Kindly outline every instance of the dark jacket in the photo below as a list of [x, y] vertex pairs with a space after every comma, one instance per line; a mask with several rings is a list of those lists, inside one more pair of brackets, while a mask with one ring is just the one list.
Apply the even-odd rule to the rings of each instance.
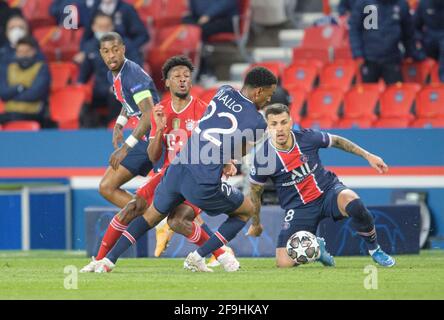
[[424, 45], [428, 46], [428, 43], [438, 41], [444, 38], [444, 1], [440, 0], [421, 0], [417, 9], [414, 16], [414, 21], [416, 32], [417, 37], [424, 42]]
[[353, 6], [356, 1], [357, 0], [340, 0], [340, 2], [338, 8], [338, 12], [340, 16], [342, 16], [348, 13], [351, 13]]
[[[350, 26], [350, 42], [352, 53], [354, 58], [362, 57], [367, 60], [382, 63], [398, 63], [402, 60], [403, 56], [399, 48], [399, 42], [404, 45], [406, 52], [406, 56], [413, 56], [415, 51], [414, 30], [412, 18], [409, 12], [409, 7], [406, 0], [357, 0], [353, 8], [349, 22]], [[378, 29], [365, 29], [364, 22], [368, 14], [364, 14], [364, 8], [370, 5], [376, 6], [378, 18]]]
[[[107, 78], [108, 68], [104, 62], [100, 55], [99, 48], [99, 42], [95, 37], [86, 42], [84, 47], [85, 57], [84, 61], [80, 67], [80, 71], [78, 79], [78, 83], [87, 83], [91, 78], [94, 74], [95, 79], [94, 84], [94, 92], [101, 96], [106, 96], [109, 92], [110, 85]], [[130, 46], [124, 38], [125, 44], [127, 48], [126, 53], [127, 58], [134, 61], [138, 64], [142, 62], [136, 50]]]
[[236, 0], [190, 0], [189, 2], [191, 14], [193, 17], [197, 19], [203, 15], [207, 15], [211, 18], [230, 18], [234, 16], [239, 14]]
[[[131, 41], [131, 46], [137, 50], [141, 50], [142, 46], [148, 42], [150, 38], [147, 29], [133, 6], [121, 0], [119, 0], [115, 10], [112, 16], [114, 27], [114, 31], [120, 34], [124, 38]], [[85, 29], [81, 44], [82, 51], [86, 42], [94, 37], [94, 34], [91, 28], [91, 23]], [[91, 20], [99, 10], [100, 1], [97, 1], [92, 10], [91, 17]]]
[[21, 10], [20, 8], [10, 8], [7, 2], [5, 1], [0, 1], [0, 47], [4, 46], [8, 41], [6, 35], [6, 26], [7, 22], [11, 16], [16, 15], [22, 15]]

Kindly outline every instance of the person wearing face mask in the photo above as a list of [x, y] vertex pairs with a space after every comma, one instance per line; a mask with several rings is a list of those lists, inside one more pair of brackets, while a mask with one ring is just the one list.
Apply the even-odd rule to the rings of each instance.
[[[133, 6], [121, 0], [101, 0], [95, 2], [95, 3], [91, 10], [91, 16], [94, 17], [100, 12], [112, 17], [114, 27], [114, 31], [120, 34], [124, 38], [126, 46], [136, 50], [140, 57], [134, 62], [142, 62], [143, 58], [142, 51], [142, 47], [149, 42], [149, 33]], [[81, 49], [83, 50], [87, 41], [94, 38], [94, 32], [92, 29], [92, 22], [90, 27], [86, 27], [81, 43]]]
[[[94, 76], [93, 95], [91, 105], [86, 106], [82, 113], [82, 125], [86, 127], [106, 126], [108, 121], [117, 117], [121, 108], [120, 102], [115, 99], [112, 89], [107, 78], [108, 68], [101, 57], [99, 49], [100, 43], [100, 38], [107, 33], [114, 30], [113, 19], [109, 16], [99, 11], [93, 19], [92, 28], [95, 37], [85, 43], [84, 50], [80, 53], [84, 56], [83, 61], [80, 66], [80, 71], [78, 79], [78, 83], [85, 84]], [[124, 38], [124, 43], [127, 48], [126, 55], [129, 59], [141, 65], [143, 62], [135, 48], [131, 47], [131, 42]], [[100, 119], [96, 109], [103, 106], [108, 106], [109, 113], [104, 119]]]
[[[357, 0], [354, 5], [352, 11], [349, 21], [350, 28], [349, 32], [350, 36], [350, 44], [353, 56], [360, 64], [362, 61], [361, 70], [362, 78], [364, 82], [378, 82], [382, 77], [387, 85], [402, 81], [401, 64], [402, 59], [407, 58], [412, 58], [415, 60], [420, 60], [424, 59], [423, 53], [418, 48], [414, 38], [414, 30], [413, 21], [409, 11], [409, 6], [406, 0]], [[365, 13], [366, 8], [374, 8], [377, 10], [370, 10], [374, 13]], [[371, 17], [376, 11], [377, 19]], [[404, 48], [403, 52], [400, 49], [400, 43]]]
[[[18, 15], [15, 15], [10, 17], [6, 24], [6, 29], [7, 43], [0, 48], [0, 63], [4, 64], [8, 63], [13, 59], [15, 54], [16, 46], [19, 40], [24, 37], [30, 35], [29, 30], [29, 26], [27, 22], [23, 17]], [[45, 59], [37, 44], [37, 59]]]
[[0, 0], [0, 48], [4, 46], [7, 42], [8, 41], [6, 35], [6, 23], [12, 15], [13, 16], [17, 15], [21, 16], [22, 14], [21, 9], [17, 7], [18, 8], [11, 8], [6, 0]]
[[45, 127], [45, 115], [49, 93], [50, 83], [50, 76], [49, 69], [45, 62], [37, 58], [37, 43], [32, 37], [28, 36], [19, 40], [16, 45], [15, 59], [7, 65], [0, 65], [0, 97], [5, 103], [5, 113], [0, 115], [0, 124], [10, 121], [23, 120], [33, 120], [38, 121]]
[[422, 42], [427, 56], [439, 61], [439, 73], [440, 81], [444, 83], [444, 0], [421, 0], [414, 16], [416, 35]]

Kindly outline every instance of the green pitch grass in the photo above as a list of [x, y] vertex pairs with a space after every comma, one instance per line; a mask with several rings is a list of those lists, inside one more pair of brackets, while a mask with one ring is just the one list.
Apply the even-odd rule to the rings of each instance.
[[83, 253], [38, 251], [28, 252], [0, 252], [0, 299], [231, 299], [400, 299], [444, 299], [444, 251], [422, 251], [420, 255], [404, 256], [397, 256], [397, 265], [390, 269], [377, 267], [377, 290], [367, 290], [364, 286], [365, 277], [364, 268], [369, 265], [374, 265], [369, 257], [336, 257], [336, 268], [327, 268], [317, 263], [289, 269], [277, 269], [272, 258], [241, 258], [242, 271], [227, 274], [218, 266], [213, 274], [203, 273], [193, 273], [182, 269], [183, 259], [152, 258], [148, 259], [121, 259], [113, 272], [108, 274], [78, 274], [78, 289], [66, 290], [63, 283], [71, 281], [65, 279], [69, 274], [64, 274], [64, 267], [72, 265], [79, 269], [88, 262]]

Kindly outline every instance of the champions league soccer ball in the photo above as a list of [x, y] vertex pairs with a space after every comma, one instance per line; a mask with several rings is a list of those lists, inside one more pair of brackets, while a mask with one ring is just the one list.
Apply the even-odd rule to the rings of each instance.
[[304, 264], [308, 263], [313, 262], [320, 256], [320, 247], [318, 242], [316, 236], [311, 233], [307, 231], [299, 231], [292, 235], [287, 242], [286, 249], [289, 256], [293, 260], [298, 264]]

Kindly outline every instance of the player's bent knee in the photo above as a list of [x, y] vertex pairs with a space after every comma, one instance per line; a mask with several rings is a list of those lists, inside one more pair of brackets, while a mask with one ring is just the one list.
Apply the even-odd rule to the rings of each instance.
[[106, 179], [102, 179], [100, 182], [99, 187], [99, 192], [103, 197], [107, 198], [111, 196], [115, 189]]

